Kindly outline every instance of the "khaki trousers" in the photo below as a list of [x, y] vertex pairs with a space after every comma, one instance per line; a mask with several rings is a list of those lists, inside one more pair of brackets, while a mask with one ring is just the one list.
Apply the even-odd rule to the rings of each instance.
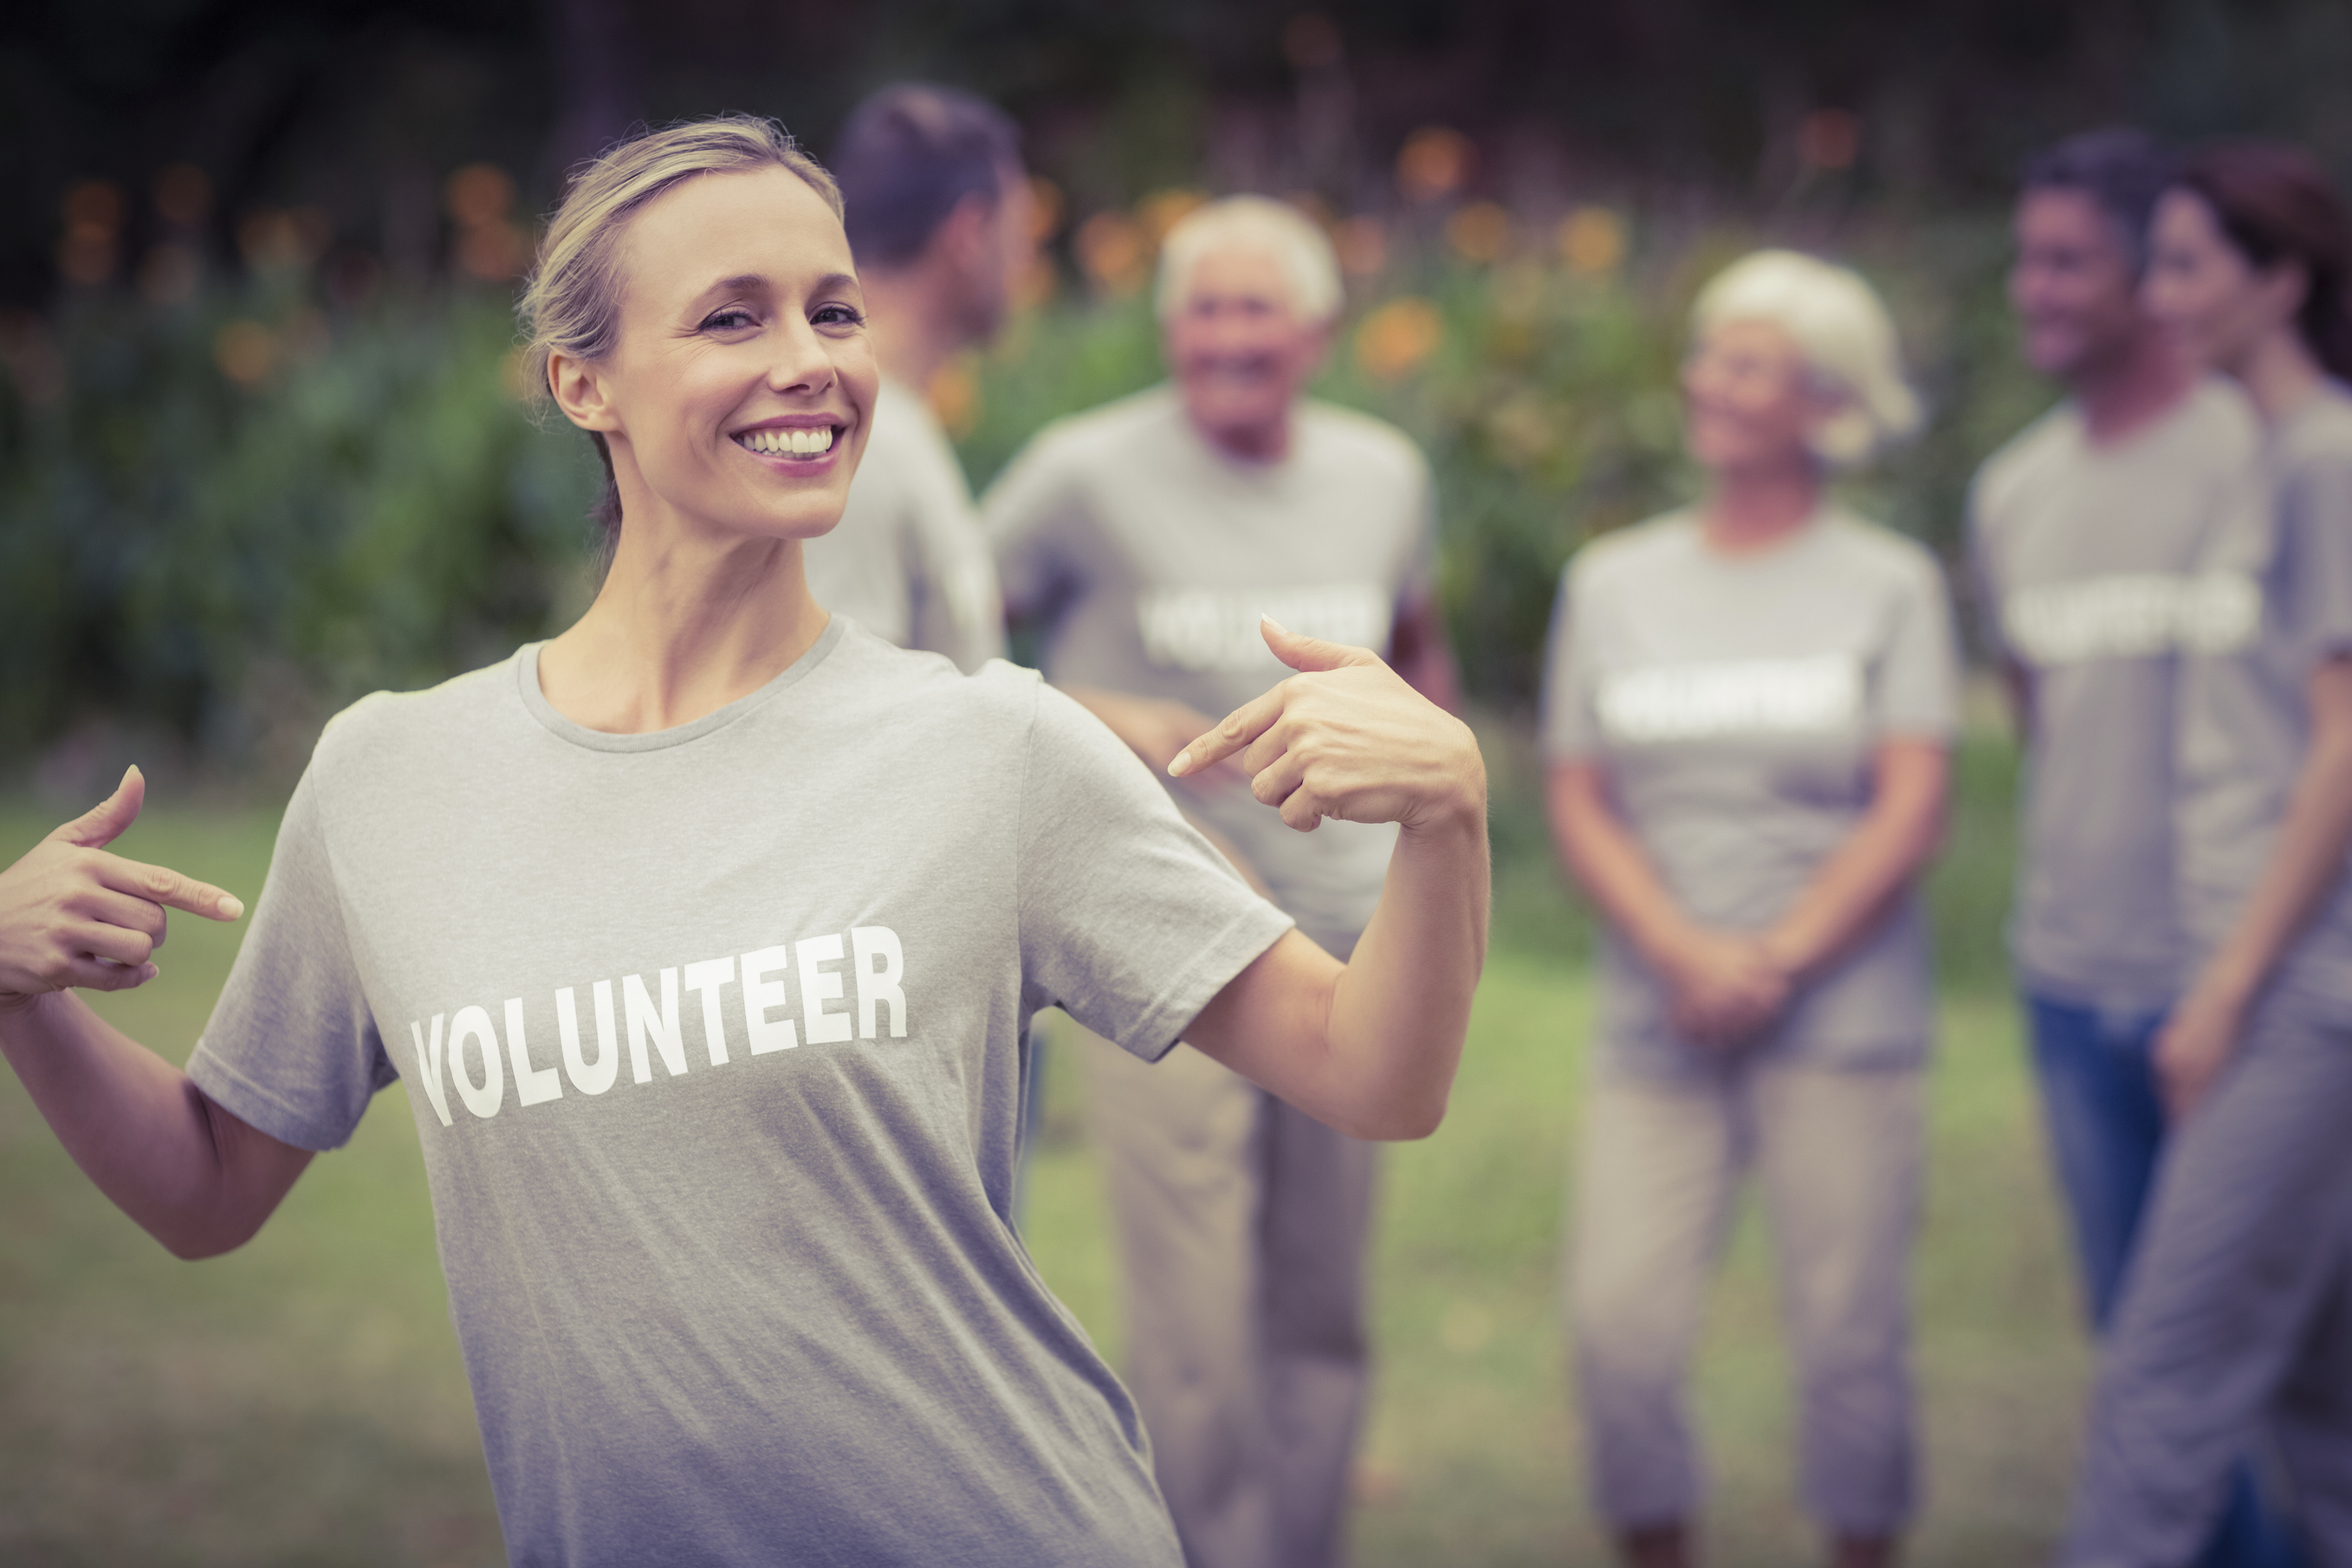
[[1686, 1375], [1738, 1188], [1750, 1172], [1759, 1176], [1778, 1265], [1781, 1314], [1797, 1365], [1800, 1402], [1798, 1453], [1805, 1507], [1827, 1531], [1846, 1536], [1894, 1535], [1910, 1517], [1914, 1498], [1913, 1393], [1908, 1363], [1908, 1272], [1919, 1204], [1924, 1138], [1921, 1075], [1916, 1069], [1839, 1070], [1792, 1065], [1736, 1064], [1707, 1077], [1657, 1081], [1597, 1071], [1589, 1091], [1576, 1177], [1568, 1289], [1571, 1333], [1597, 1510], [1618, 1531], [1693, 1520], [1701, 1500], [1701, 1465], [1683, 1399]]
[[1128, 1327], [1126, 1376], [1151, 1439], [1157, 1475], [1192, 1568], [1336, 1568], [1344, 1559], [1344, 1506], [1369, 1373], [1362, 1281], [1375, 1169], [1375, 1146], [1339, 1135], [1182, 1044], [1158, 1064], [1145, 1063], [1071, 1025], [1086, 1075], [1088, 1130], [1103, 1170], [1122, 1252]]

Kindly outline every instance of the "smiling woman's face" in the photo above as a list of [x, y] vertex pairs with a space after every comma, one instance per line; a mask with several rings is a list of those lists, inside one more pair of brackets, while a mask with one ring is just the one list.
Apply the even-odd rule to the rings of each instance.
[[649, 503], [687, 523], [736, 535], [814, 538], [837, 523], [867, 431], [878, 379], [849, 247], [840, 222], [814, 189], [786, 168], [692, 176], [639, 209], [623, 239], [620, 330], [613, 353], [596, 364], [556, 363], [557, 396], [574, 423], [606, 434], [630, 527]]

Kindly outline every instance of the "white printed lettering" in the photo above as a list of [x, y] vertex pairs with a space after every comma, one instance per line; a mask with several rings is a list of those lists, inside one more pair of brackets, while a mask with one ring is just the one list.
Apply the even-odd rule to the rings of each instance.
[[2000, 610], [2004, 636], [2024, 659], [2037, 666], [2058, 666], [2095, 659], [2150, 657], [2183, 650], [2219, 654], [2246, 645], [2259, 629], [2263, 599], [2258, 583], [2243, 573], [2218, 572], [2189, 575], [2136, 574], [2036, 584], [2008, 595]]
[[784, 980], [767, 980], [769, 972], [782, 972], [791, 962], [790, 949], [781, 944], [745, 954], [741, 960], [741, 987], [751, 1053], [754, 1056], [798, 1047], [795, 1025], [788, 1018], [772, 1021], [767, 1016], [770, 1009], [788, 1006]]
[[839, 961], [844, 955], [844, 945], [839, 933], [799, 941], [795, 946], [804, 1037], [811, 1044], [845, 1041], [852, 1038], [852, 1021], [849, 1013], [828, 1014], [824, 1009], [824, 1002], [844, 996], [844, 976], [838, 972], [820, 968], [821, 963]]
[[[477, 1005], [460, 1008], [452, 1020], [446, 1055], [447, 1073], [467, 1108], [478, 1118], [488, 1119], [497, 1115], [503, 1100], [504, 1072], [491, 1020], [486, 1010]], [[471, 1079], [466, 1063], [466, 1047], [472, 1040], [482, 1065], [483, 1082], [478, 1087]]]
[[734, 981], [736, 962], [730, 957], [688, 963], [683, 973], [686, 988], [699, 992], [707, 1049], [711, 1065], [725, 1065], [730, 1061], [719, 995], [720, 987]]
[[652, 1077], [646, 1049], [649, 1034], [670, 1077], [683, 1076], [687, 1070], [678, 1011], [678, 970], [667, 967], [659, 972], [662, 998], [658, 1017], [640, 975], [632, 974], [623, 977], [623, 996], [633, 1078], [636, 1084], [647, 1083]]
[[857, 992], [858, 1032], [861, 1038], [877, 1038], [877, 1008], [886, 1003], [890, 1010], [891, 1037], [903, 1038], [907, 1034], [907, 1005], [902, 987], [903, 952], [898, 935], [888, 927], [866, 926], [855, 928], [850, 932]]
[[1646, 666], [1603, 676], [1595, 703], [1603, 728], [1612, 739], [1630, 743], [1689, 740], [1738, 734], [1821, 733], [1858, 726], [1862, 716], [1864, 680], [1860, 661], [1852, 654], [1838, 653], [1798, 658]]
[[525, 1037], [522, 999], [510, 997], [504, 1005], [507, 1049], [514, 1072], [520, 1105], [526, 1107], [561, 1098], [561, 1080], [556, 1068], [534, 1068], [530, 1063]]
[[421, 1025], [412, 1021], [412, 1037], [418, 1062], [419, 1077], [429, 1102], [445, 1127], [454, 1125], [448, 1107], [443, 1072], [443, 1032], [446, 1015], [436, 1013], [432, 1019], [429, 1049]]
[[1266, 593], [1200, 588], [1151, 590], [1138, 595], [1139, 628], [1148, 658], [1157, 667], [1194, 672], [1276, 670], [1283, 668], [1265, 645], [1258, 625], [1265, 615], [1302, 635], [1379, 651], [1389, 644], [1393, 611], [1389, 595], [1378, 583], [1362, 580]]
[[599, 1050], [593, 1067], [583, 1058], [576, 1008], [574, 988], [562, 987], [555, 994], [564, 1070], [575, 1089], [587, 1095], [598, 1095], [610, 1089], [617, 1074], [620, 1053], [614, 1032], [613, 1000], [609, 981], [595, 982], [594, 994]]

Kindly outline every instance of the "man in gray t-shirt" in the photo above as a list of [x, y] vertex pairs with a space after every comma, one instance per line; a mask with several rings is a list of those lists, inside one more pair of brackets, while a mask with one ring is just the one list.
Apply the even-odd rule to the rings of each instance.
[[[2137, 299], [2148, 216], [2169, 174], [2169, 161], [2146, 137], [2113, 131], [2074, 139], [2031, 162], [2014, 220], [2018, 249], [2009, 284], [2031, 364], [2066, 385], [2070, 396], [1985, 463], [1970, 493], [1969, 538], [1987, 633], [2014, 694], [2028, 752], [2018, 896], [2010, 931], [2057, 1172], [2069, 1205], [2091, 1319], [2104, 1329], [2118, 1295], [2167, 1131], [2151, 1056], [2157, 1029], [2185, 983], [2189, 947], [2178, 911], [2174, 852], [2175, 723], [2179, 658], [2213, 610], [2196, 567], [2210, 536], [2244, 497], [2259, 435], [2251, 411], [2233, 389], [2194, 374]], [[2243, 1561], [2263, 1529], [2244, 1476], [2215, 1559]]]
[[[1428, 597], [1433, 497], [1426, 464], [1403, 435], [1374, 419], [1303, 399], [1339, 300], [1337, 269], [1319, 229], [1279, 205], [1241, 197], [1200, 210], [1171, 231], [1163, 252], [1160, 310], [1173, 382], [1048, 427], [1010, 467], [983, 501], [1009, 607], [1044, 631], [1044, 669], [1156, 766], [1215, 715], [1282, 678], [1257, 626], [1263, 614], [1298, 632], [1380, 651], [1423, 692], [1450, 704], [1452, 670]], [[1149, 1069], [1101, 1049], [1087, 1052], [1089, 1113], [1122, 1236], [1131, 1328], [1127, 1374], [1153, 1439], [1156, 1467], [1192, 1568], [1316, 1568], [1336, 1562], [1367, 1364], [1360, 1284], [1373, 1171], [1370, 1148], [1322, 1128], [1204, 1058], [1181, 1048]], [[1177, 784], [1176, 799], [1311, 937], [1337, 954], [1351, 951], [1379, 897], [1395, 829], [1334, 821], [1298, 836], [1256, 803], [1237, 773]]]
[[1012, 120], [967, 92], [924, 84], [899, 84], [877, 91], [853, 110], [834, 156], [882, 379], [865, 451], [838, 526], [803, 547], [811, 591], [818, 602], [902, 647], [944, 653], [968, 672], [1005, 651], [992, 560], [962, 469], [922, 391], [954, 353], [994, 336], [1022, 274], [1034, 263], [1033, 213]]

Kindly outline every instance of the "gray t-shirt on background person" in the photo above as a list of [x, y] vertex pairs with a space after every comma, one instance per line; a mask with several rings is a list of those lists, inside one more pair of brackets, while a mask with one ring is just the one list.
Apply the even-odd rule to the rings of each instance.
[[[1725, 554], [1709, 547], [1693, 513], [1672, 513], [1586, 544], [1568, 563], [1556, 605], [1544, 690], [1543, 746], [1549, 758], [1603, 765], [1616, 809], [1680, 909], [1712, 929], [1755, 931], [1770, 926], [1858, 825], [1873, 799], [1876, 748], [1889, 739], [1949, 740], [1958, 727], [1958, 667], [1946, 589], [1938, 565], [1922, 546], [1830, 507], [1789, 540], [1758, 553]], [[1923, 1059], [1931, 1042], [1933, 987], [1928, 942], [1916, 900], [1908, 891], [1854, 951], [1801, 989], [1778, 1024], [1750, 1050], [1832, 1067], [1909, 1066]], [[1712, 1068], [1722, 1053], [1687, 1041], [1671, 1026], [1669, 992], [1644, 959], [1614, 930], [1604, 930], [1600, 1038], [1602, 1062], [1616, 1071], [1665, 1077]]]
[[[1291, 452], [1274, 463], [1245, 463], [1217, 452], [1196, 432], [1174, 388], [1163, 384], [1047, 426], [987, 491], [982, 509], [1008, 603], [1045, 624], [1043, 666], [1050, 680], [1186, 703], [1213, 721], [1259, 696], [1292, 672], [1268, 651], [1258, 626], [1263, 613], [1295, 632], [1388, 654], [1397, 612], [1429, 592], [1434, 502], [1426, 462], [1403, 433], [1368, 416], [1309, 401], [1295, 411]], [[1292, 831], [1240, 781], [1177, 786], [1178, 798], [1246, 858], [1308, 936], [1344, 954], [1376, 907], [1397, 832], [1392, 826], [1324, 821], [1312, 835]]]
[[2091, 444], [2081, 411], [2070, 401], [2053, 409], [1986, 461], [1974, 481], [1969, 500], [1970, 552], [1985, 603], [1987, 641], [2030, 671], [2033, 710], [2023, 792], [2020, 869], [2009, 939], [2022, 986], [2035, 995], [2120, 1012], [2147, 1013], [2168, 1007], [2182, 985], [2187, 942], [2175, 910], [2172, 775], [2178, 653], [2200, 613], [2192, 569], [2211, 531], [2244, 493], [2258, 437], [2252, 411], [2231, 387], [2209, 378], [2157, 422], [2116, 446]]
[[650, 734], [600, 734], [557, 715], [539, 691], [536, 648], [422, 694], [371, 697], [331, 723], [289, 808], [250, 931], [188, 1070], [201, 1089], [271, 1136], [313, 1150], [342, 1144], [380, 1088], [405, 1080], [431, 1186], [441, 1256], [511, 1560], [523, 1564], [1180, 1564], [1136, 1410], [1074, 1318], [1050, 1295], [1010, 1224], [1025, 1026], [1052, 1005], [1148, 1058], [1291, 922], [1244, 887], [1118, 742], [1072, 701], [1002, 662], [968, 679], [940, 657], [900, 652], [837, 616], [808, 654], [762, 689], [691, 724]]
[[831, 532], [805, 543], [804, 557], [811, 590], [818, 603], [898, 646], [944, 654], [968, 673], [1005, 652], [1002, 608], [992, 559], [963, 472], [944, 431], [923, 396], [886, 377], [880, 383], [866, 445], [840, 521]]
[[[2307, 679], [2320, 661], [2352, 653], [2352, 392], [2333, 384], [2322, 396], [2288, 417], [2272, 436], [2259, 467], [2261, 489], [2218, 529], [2197, 561], [2207, 612], [2183, 663], [2179, 774], [2179, 869], [2184, 918], [2200, 959], [2224, 939], [2265, 867], [2311, 740]], [[2274, 973], [2273, 983], [2352, 1008], [2352, 869], [2340, 867], [2334, 890], [2321, 900]]]

